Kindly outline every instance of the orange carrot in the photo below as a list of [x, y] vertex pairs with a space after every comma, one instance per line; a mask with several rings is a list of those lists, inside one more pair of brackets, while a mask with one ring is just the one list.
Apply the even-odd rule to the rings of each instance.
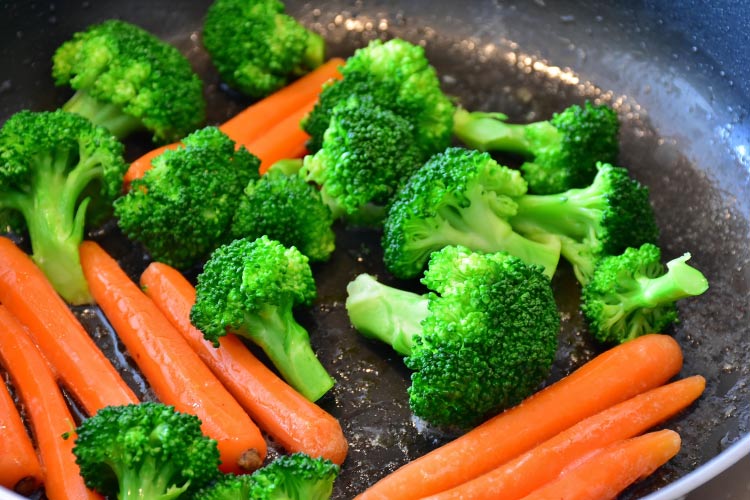
[[218, 349], [204, 339], [202, 333], [191, 325], [189, 317], [190, 310], [195, 301], [195, 289], [177, 270], [163, 263], [152, 263], [141, 276], [140, 283], [145, 292], [182, 334], [194, 350], [235, 397], [262, 429], [289, 452], [303, 452], [315, 457], [322, 456], [340, 465], [347, 455], [347, 443], [339, 423], [336, 419], [296, 391], [269, 369], [251, 353], [239, 338], [232, 334], [221, 337]]
[[[345, 62], [342, 58], [332, 58], [324, 64], [278, 91], [248, 107], [218, 127], [240, 146], [244, 145], [252, 152], [257, 155], [253, 148], [249, 148], [250, 144], [262, 137], [266, 132], [310, 102], [316, 99], [324, 84], [330, 80], [342, 78], [338, 70]], [[180, 143], [173, 143], [149, 152], [132, 162], [124, 177], [124, 181], [126, 190], [131, 181], [142, 176], [151, 166], [152, 159], [168, 149], [175, 149]], [[304, 115], [300, 115], [292, 128], [285, 129], [293, 134], [298, 134], [299, 122]]]
[[481, 476], [442, 493], [427, 497], [431, 500], [465, 499], [480, 500], [517, 500], [556, 478], [566, 466], [599, 449], [618, 441], [636, 436], [685, 408], [701, 395], [705, 387], [705, 379], [700, 376], [693, 376], [643, 393], [592, 416], [582, 421], [516, 458]]
[[682, 365], [682, 353], [676, 341], [667, 335], [650, 334], [622, 344], [599, 355], [565, 378], [526, 399], [520, 404], [489, 420], [455, 440], [405, 465], [376, 483], [359, 495], [358, 499], [387, 499], [392, 500], [415, 499], [444, 491], [481, 475], [508, 461], [583, 419], [609, 407], [662, 384], [679, 372]]
[[[65, 434], [71, 432], [76, 426], [53, 374], [44, 358], [18, 320], [4, 307], [0, 305], [0, 360], [9, 373], [29, 416], [31, 425], [39, 450], [44, 476], [45, 496], [51, 500], [97, 499], [101, 497], [85, 487], [72, 451], [75, 435], [65, 438]], [[3, 439], [9, 438], [4, 432]]]
[[0, 381], [0, 429], [2, 429], [2, 439], [0, 439], [0, 486], [10, 489], [28, 496], [42, 484], [42, 470], [36, 452], [12, 397], [5, 384]]
[[112, 257], [96, 243], [88, 241], [80, 245], [81, 263], [93, 296], [144, 375], [157, 396], [162, 402], [173, 406], [179, 411], [193, 414], [201, 419], [203, 432], [217, 441], [222, 461], [221, 469], [226, 472], [245, 472], [259, 467], [266, 454], [266, 442], [255, 424], [155, 305], [126, 274]]
[[110, 362], [97, 346], [33, 261], [8, 238], [0, 237], [0, 302], [24, 325], [62, 383], [73, 395], [89, 415], [108, 405], [119, 405], [139, 402], [137, 397]]
[[268, 130], [264, 135], [250, 143], [246, 148], [261, 160], [259, 171], [262, 175], [272, 165], [281, 159], [302, 157], [306, 151], [306, 142], [310, 136], [300, 127], [300, 122], [313, 108], [317, 102], [317, 98], [310, 101]]
[[561, 473], [557, 479], [545, 485], [526, 496], [523, 500], [545, 500], [554, 499], [577, 500], [608, 500], [613, 499], [628, 486], [652, 473], [679, 452], [681, 444], [680, 436], [676, 432], [665, 429], [614, 443], [591, 454], [579, 463]]

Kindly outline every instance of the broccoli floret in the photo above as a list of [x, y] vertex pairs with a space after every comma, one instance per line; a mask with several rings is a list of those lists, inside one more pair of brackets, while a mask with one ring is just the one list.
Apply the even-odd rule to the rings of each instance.
[[137, 130], [146, 129], [153, 133], [154, 140], [167, 142], [177, 140], [193, 130], [203, 122], [205, 115], [205, 104], [201, 80], [194, 72], [189, 62], [176, 48], [134, 25], [118, 20], [109, 20], [78, 33], [58, 48], [53, 57], [52, 75], [57, 85], [70, 85], [76, 92], [62, 109], [83, 115], [95, 123], [104, 126], [120, 139]]
[[216, 127], [206, 127], [187, 136], [180, 147], [168, 150], [152, 160], [153, 168], [147, 171], [142, 178], [134, 180], [128, 193], [115, 201], [115, 211], [119, 226], [129, 238], [141, 242], [153, 258], [179, 268], [186, 268], [198, 262], [218, 246], [228, 241], [232, 218], [242, 199], [243, 190], [250, 180], [258, 177], [259, 160], [243, 147], [237, 150], [233, 141]]
[[421, 166], [423, 159], [421, 152], [414, 144], [414, 127], [408, 120], [378, 105], [371, 98], [353, 96], [335, 107], [324, 139], [323, 146], [316, 154], [305, 156], [300, 175], [320, 186], [322, 199], [329, 207], [335, 218], [346, 217], [349, 221], [375, 225], [381, 222], [385, 212], [384, 207], [398, 188], [410, 174]]
[[530, 158], [521, 167], [531, 192], [538, 194], [549, 194], [589, 185], [596, 173], [596, 161], [611, 163], [617, 162], [619, 150], [618, 134], [619, 122], [616, 112], [607, 106], [595, 106], [587, 102], [584, 106], [572, 105], [560, 113], [554, 114], [551, 120], [522, 125], [505, 123], [507, 116], [497, 113], [471, 112], [458, 108], [454, 116], [454, 133], [464, 143], [478, 150], [515, 153]]
[[547, 376], [555, 355], [560, 321], [550, 282], [538, 266], [528, 265], [504, 252], [484, 254], [461, 247], [450, 246], [432, 254], [422, 282], [431, 292], [421, 295], [384, 285], [368, 274], [360, 275], [348, 285], [346, 307], [352, 323], [363, 335], [386, 342], [405, 357], [405, 365], [413, 371], [409, 391], [410, 406], [415, 414], [433, 423], [469, 427], [528, 396]]
[[215, 0], [206, 13], [203, 29], [203, 43], [223, 80], [230, 86], [252, 98], [261, 98], [284, 86], [293, 78], [301, 75], [321, 65], [325, 57], [325, 41], [320, 35], [307, 29], [285, 12], [284, 4], [277, 0]]
[[331, 496], [334, 482], [341, 469], [331, 461], [321, 458], [313, 458], [303, 453], [294, 454], [281, 456], [268, 465], [258, 470], [251, 475], [227, 475], [195, 496], [196, 500], [328, 500]]
[[370, 96], [377, 105], [389, 109], [413, 123], [415, 130], [415, 145], [422, 149], [424, 159], [446, 148], [450, 144], [454, 107], [452, 103], [443, 93], [435, 70], [426, 58], [424, 48], [400, 39], [394, 39], [384, 43], [379, 40], [372, 41], [366, 47], [359, 49], [349, 58], [341, 69], [343, 79], [327, 84], [322, 92], [319, 100], [312, 112], [303, 120], [303, 127], [311, 136], [307, 147], [312, 153], [321, 149], [335, 106], [353, 95]]
[[294, 246], [313, 261], [326, 261], [335, 248], [335, 235], [332, 228], [333, 217], [329, 208], [323, 203], [319, 191], [294, 172], [289, 172], [290, 161], [275, 164], [260, 178], [251, 180], [248, 185], [234, 215], [231, 228], [232, 239], [245, 238], [254, 239], [263, 235], [278, 241], [287, 246]]
[[515, 229], [529, 237], [545, 237], [560, 238], [562, 256], [570, 262], [580, 283], [584, 285], [589, 281], [599, 259], [608, 255], [617, 255], [629, 247], [637, 247], [644, 243], [655, 243], [658, 238], [658, 229], [649, 199], [648, 189], [630, 176], [626, 169], [608, 164], [597, 163], [597, 175], [588, 187], [568, 190], [562, 193], [545, 195], [527, 195], [517, 198], [517, 212], [509, 221]]
[[420, 274], [431, 253], [449, 245], [460, 245], [479, 251], [489, 252], [506, 251], [528, 263], [541, 265], [550, 278], [554, 273], [560, 256], [559, 240], [533, 241], [516, 233], [507, 220], [516, 213], [516, 199], [526, 193], [527, 186], [519, 172], [500, 165], [487, 153], [459, 148], [450, 148], [433, 157], [410, 177], [406, 184], [394, 196], [384, 224], [383, 244], [385, 264], [389, 271], [399, 278], [411, 278]]
[[332, 387], [334, 382], [313, 352], [308, 333], [293, 317], [293, 308], [298, 305], [310, 305], [316, 297], [316, 285], [306, 256], [294, 247], [288, 248], [266, 236], [255, 239], [238, 239], [214, 251], [197, 279], [196, 302], [191, 311], [191, 322], [204, 333], [205, 338], [218, 346], [218, 340], [229, 329], [259, 345], [289, 384], [310, 400], [315, 402]]
[[0, 130], [0, 227], [19, 232], [28, 230], [32, 249], [32, 258], [43, 271], [59, 294], [74, 306], [93, 302], [80, 263], [78, 248], [83, 239], [89, 203], [93, 201], [108, 207], [120, 193], [123, 176], [127, 166], [123, 158], [123, 145], [106, 130], [77, 115], [58, 110], [53, 112], [22, 111], [10, 117]]
[[219, 467], [220, 459], [216, 441], [202, 434], [200, 419], [192, 415], [175, 411], [174, 407], [152, 402], [144, 402], [137, 404], [105, 407], [86, 420], [76, 429], [77, 435], [73, 451], [82, 476], [87, 486], [110, 498], [165, 500], [186, 497], [208, 484], [220, 475]]
[[700, 295], [708, 289], [708, 282], [701, 272], [685, 263], [691, 256], [687, 253], [666, 263], [666, 269], [661, 262], [661, 251], [657, 245], [646, 243], [637, 248], [628, 248], [621, 255], [604, 257], [597, 266], [590, 282], [583, 287], [581, 307], [593, 336], [602, 343], [621, 343], [648, 333], [659, 332], [679, 319], [675, 301], [683, 298]]

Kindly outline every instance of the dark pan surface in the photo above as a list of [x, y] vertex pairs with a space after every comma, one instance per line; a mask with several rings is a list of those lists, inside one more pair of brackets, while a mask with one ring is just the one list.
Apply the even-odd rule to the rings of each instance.
[[[286, 2], [292, 14], [327, 37], [331, 54], [346, 56], [372, 39], [398, 36], [424, 45], [447, 91], [470, 109], [502, 110], [517, 121], [541, 120], [569, 104], [589, 99], [614, 105], [623, 122], [621, 163], [649, 187], [662, 231], [661, 242], [665, 259], [691, 251], [693, 264], [704, 272], [712, 286], [704, 296], [680, 302], [681, 322], [671, 330], [685, 350], [684, 375], [703, 374], [709, 384], [699, 403], [668, 424], [683, 436], [683, 451], [656, 475], [626, 492], [622, 498], [639, 498], [689, 473], [747, 435], [750, 427], [750, 320], [750, 160], [748, 149], [747, 85], [734, 85], [733, 78], [747, 74], [748, 56], [719, 45], [714, 34], [681, 31], [705, 27], [699, 16], [682, 15], [657, 2], [634, 6], [523, 2], [517, 4], [489, 2]], [[411, 417], [405, 393], [410, 375], [392, 350], [361, 338], [351, 329], [343, 305], [346, 283], [360, 272], [372, 272], [387, 281], [419, 291], [418, 283], [396, 283], [383, 271], [377, 232], [338, 227], [337, 250], [330, 262], [314, 267], [320, 296], [314, 307], [298, 314], [323, 362], [340, 383], [319, 403], [341, 420], [351, 448], [335, 493], [336, 499], [350, 498], [386, 473], [455, 436], [453, 432], [433, 428]], [[95, 21], [116, 17], [132, 21], [173, 42], [189, 56], [205, 79], [212, 123], [220, 122], [248, 103], [223, 91], [199, 41], [200, 20], [208, 2], [148, 1], [127, 2], [5, 3], [0, 26], [0, 119], [20, 109], [53, 109], [70, 96], [67, 90], [52, 87], [48, 64], [54, 48], [76, 31]], [[562, 266], [554, 282], [563, 319], [559, 354], [550, 382], [564, 375], [599, 351], [588, 339], [578, 308], [578, 289], [569, 267]], [[150, 398], [147, 388], [96, 309], [80, 309], [79, 316], [136, 389]], [[92, 233], [135, 278], [148, 262], [148, 257], [124, 239], [112, 222]], [[127, 143], [131, 159], [148, 149], [149, 143], [142, 136]], [[685, 6], [700, 7], [700, 2], [688, 2]]]

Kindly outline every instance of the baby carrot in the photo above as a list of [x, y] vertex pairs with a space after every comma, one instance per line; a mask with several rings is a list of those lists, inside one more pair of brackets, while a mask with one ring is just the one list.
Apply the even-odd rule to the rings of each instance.
[[278, 161], [287, 158], [295, 158], [303, 156], [306, 151], [306, 142], [310, 136], [300, 127], [300, 122], [313, 108], [318, 100], [315, 98], [269, 129], [265, 134], [248, 145], [247, 149], [261, 160], [259, 171], [263, 175], [269, 167]]
[[[264, 136], [268, 130], [317, 98], [324, 84], [330, 80], [342, 78], [338, 70], [345, 62], [342, 58], [332, 58], [324, 64], [271, 95], [251, 105], [218, 127], [240, 146], [244, 145], [250, 151], [263, 160], [249, 145]], [[161, 147], [149, 152], [132, 162], [124, 177], [124, 181], [126, 190], [131, 181], [142, 176], [151, 166], [151, 160], [168, 149], [175, 149], [180, 143], [175, 143]], [[299, 115], [294, 127], [285, 129], [295, 134], [303, 115]]]
[[42, 470], [36, 452], [12, 397], [5, 384], [0, 381], [0, 429], [2, 429], [2, 439], [0, 439], [0, 486], [10, 489], [22, 494], [29, 495], [42, 484]]
[[204, 432], [217, 441], [222, 461], [221, 469], [226, 472], [241, 472], [255, 469], [261, 465], [266, 453], [266, 443], [257, 427], [234, 399], [190, 347], [182, 336], [163, 315], [156, 306], [127, 275], [110, 255], [95, 242], [87, 241], [80, 246], [81, 262], [93, 296], [160, 400], [182, 412], [194, 414], [201, 419]]
[[600, 412], [582, 421], [516, 458], [483, 475], [444, 492], [428, 497], [431, 500], [465, 499], [480, 500], [517, 500], [556, 478], [565, 467], [598, 449], [617, 441], [634, 437], [672, 416], [689, 405], [701, 395], [705, 387], [705, 379], [700, 376], [694, 376], [650, 390]]
[[141, 276], [140, 283], [145, 292], [156, 304], [163, 313], [182, 334], [194, 350], [235, 397], [262, 429], [289, 452], [302, 452], [315, 457], [322, 456], [340, 465], [346, 457], [348, 445], [338, 421], [332, 416], [300, 394], [269, 369], [249, 351], [239, 338], [231, 334], [221, 337], [218, 349], [205, 339], [202, 333], [191, 324], [189, 316], [191, 308], [195, 301], [195, 289], [177, 270], [163, 263], [151, 263]]
[[30, 332], [34, 341], [50, 364], [54, 372], [90, 416], [105, 406], [137, 403], [138, 399], [117, 371], [91, 338], [33, 261], [7, 237], [0, 237], [0, 301]]
[[504, 463], [584, 419], [609, 407], [662, 384], [679, 372], [682, 365], [682, 352], [676, 341], [667, 335], [650, 334], [622, 344], [599, 355], [568, 376], [526, 399], [517, 406], [494, 417], [455, 440], [403, 466], [373, 485], [356, 498], [360, 500], [379, 499], [399, 500], [420, 498], [444, 491], [481, 475]]
[[0, 361], [9, 373], [29, 416], [32, 430], [38, 446], [43, 470], [46, 497], [52, 500], [88, 500], [102, 497], [86, 488], [72, 452], [75, 436], [71, 434], [67, 439], [63, 436], [76, 428], [73, 418], [60, 391], [52, 371], [24, 328], [12, 314], [4, 307], [0, 305]]
[[524, 497], [524, 500], [547, 500], [552, 499], [579, 500], [612, 500], [628, 486], [652, 473], [679, 452], [681, 444], [680, 436], [676, 432], [665, 429], [629, 439], [616, 442], [593, 453], [571, 468], [562, 472], [558, 478]]

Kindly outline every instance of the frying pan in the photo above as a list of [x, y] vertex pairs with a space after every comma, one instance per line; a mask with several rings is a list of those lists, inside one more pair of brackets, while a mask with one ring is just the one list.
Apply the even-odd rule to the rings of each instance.
[[[681, 321], [669, 330], [684, 348], [685, 364], [681, 375], [702, 374], [708, 379], [707, 390], [698, 403], [668, 424], [683, 436], [682, 453], [652, 477], [628, 489], [621, 498], [671, 499], [680, 497], [750, 453], [750, 244], [750, 156], [748, 108], [750, 66], [748, 24], [750, 5], [737, 1], [554, 2], [549, 0], [519, 2], [379, 1], [340, 1], [300, 2], [286, 1], [289, 12], [328, 39], [329, 54], [346, 56], [373, 38], [401, 37], [424, 45], [446, 91], [469, 109], [501, 110], [517, 121], [544, 119], [569, 104], [591, 100], [615, 106], [622, 121], [620, 164], [651, 189], [651, 197], [662, 232], [660, 242], [665, 260], [691, 251], [691, 263], [703, 271], [712, 286], [705, 295], [679, 302]], [[417, 288], [418, 284], [395, 282], [382, 268], [378, 232], [338, 226], [337, 250], [330, 262], [314, 267], [320, 294], [315, 306], [297, 316], [310, 332], [314, 348], [340, 383], [319, 403], [342, 421], [351, 449], [335, 491], [335, 499], [347, 499], [390, 471], [456, 436], [455, 432], [433, 428], [411, 417], [405, 393], [409, 375], [400, 359], [390, 349], [361, 338], [351, 329], [343, 305], [345, 284], [361, 271], [377, 274], [388, 283]], [[131, 21], [176, 44], [191, 60], [206, 82], [210, 123], [219, 123], [248, 103], [223, 87], [200, 44], [199, 31], [208, 0], [185, 2], [161, 0], [109, 1], [68, 0], [53, 2], [5, 1], [0, 22], [0, 120], [21, 109], [55, 109], [70, 96], [70, 90], [54, 88], [50, 76], [50, 56], [58, 45], [89, 24], [113, 17]], [[602, 349], [589, 341], [578, 309], [577, 286], [569, 269], [563, 265], [553, 282], [563, 319], [559, 354], [549, 381], [557, 380]], [[135, 278], [146, 265], [149, 257], [119, 234], [112, 221], [88, 235], [106, 247]], [[130, 363], [96, 308], [80, 308], [75, 311], [121, 370]], [[747, 480], [722, 484], [726, 498], [748, 498]], [[129, 370], [128, 381], [144, 398], [152, 397], [137, 370]], [[127, 142], [130, 159], [150, 148], [145, 136]]]

